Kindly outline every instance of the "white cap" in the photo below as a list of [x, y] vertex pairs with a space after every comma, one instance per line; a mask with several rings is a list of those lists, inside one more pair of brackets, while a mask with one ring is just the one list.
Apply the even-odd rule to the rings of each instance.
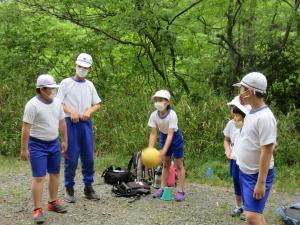
[[250, 73], [249, 73], [242, 78], [241, 82], [235, 84], [232, 86], [239, 86], [237, 87], [243, 86], [247, 88], [252, 89], [255, 91], [262, 93], [266, 93], [267, 87], [267, 81], [266, 77], [262, 74], [258, 72], [252, 72]]
[[166, 99], [169, 101], [171, 97], [170, 93], [168, 92], [170, 91], [164, 90], [160, 90], [156, 92], [152, 97], [153, 100], [155, 97], [158, 97]]
[[91, 55], [85, 53], [81, 53], [77, 58], [76, 63], [77, 65], [88, 68], [91, 67], [93, 62], [92, 57]]
[[45, 74], [40, 75], [37, 79], [36, 86], [36, 88], [48, 87], [51, 88], [57, 88], [61, 86], [59, 85], [57, 85], [55, 80], [51, 75]]
[[249, 105], [243, 105], [240, 103], [239, 96], [236, 96], [234, 99], [227, 103], [227, 105], [231, 106], [235, 106], [236, 107], [244, 113], [245, 113], [245, 115], [249, 114], [249, 113], [251, 110], [251, 106]]

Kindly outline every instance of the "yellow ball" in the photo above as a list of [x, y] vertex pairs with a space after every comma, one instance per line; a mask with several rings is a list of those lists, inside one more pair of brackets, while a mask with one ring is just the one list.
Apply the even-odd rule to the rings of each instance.
[[161, 160], [160, 153], [157, 149], [147, 147], [149, 148], [145, 148], [142, 152], [141, 158], [144, 165], [149, 168], [156, 168], [159, 164], [160, 166]]

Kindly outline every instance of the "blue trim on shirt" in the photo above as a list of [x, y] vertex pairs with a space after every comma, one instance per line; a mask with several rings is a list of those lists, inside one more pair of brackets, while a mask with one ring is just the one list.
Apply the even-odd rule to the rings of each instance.
[[36, 98], [41, 102], [45, 104], [50, 104], [54, 101], [52, 100], [48, 101], [41, 98], [40, 95], [37, 95]]
[[74, 78], [76, 77], [72, 77], [70, 78], [77, 82], [82, 83], [86, 82], [85, 78], [84, 80], [78, 80]]
[[171, 110], [171, 109], [172, 108], [168, 109], [167, 113], [163, 116], [160, 116], [160, 113], [157, 109], [157, 114], [160, 119], [162, 119], [166, 118], [169, 114]]
[[249, 114], [254, 114], [258, 112], [268, 108], [268, 106], [266, 105], [260, 108], [255, 110], [251, 110]]

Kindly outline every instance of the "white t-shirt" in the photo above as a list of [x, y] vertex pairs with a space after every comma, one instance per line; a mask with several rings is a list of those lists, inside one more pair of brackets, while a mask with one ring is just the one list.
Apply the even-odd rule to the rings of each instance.
[[57, 139], [59, 134], [58, 130], [59, 126], [59, 121], [64, 119], [64, 113], [63, 108], [61, 102], [58, 98], [54, 98], [52, 102], [48, 104], [43, 102], [38, 96], [35, 96], [26, 104], [23, 117], [23, 121], [32, 125], [30, 131], [30, 136], [42, 140], [47, 141], [51, 141]]
[[163, 117], [160, 117], [159, 112], [158, 110], [155, 111], [151, 113], [148, 123], [148, 126], [152, 128], [158, 128], [160, 132], [165, 133], [163, 134], [168, 134], [168, 129], [170, 128], [174, 128], [176, 133], [177, 129], [178, 131], [178, 119], [176, 113], [172, 109], [170, 110], [169, 110], [168, 114]]
[[[63, 80], [57, 94], [57, 97], [61, 99], [61, 102], [65, 105], [73, 108], [79, 115], [80, 116], [82, 116], [85, 111], [92, 106], [101, 102], [101, 100], [97, 93], [95, 87], [91, 81], [84, 79], [86, 80], [80, 81], [76, 80], [72, 77]], [[66, 113], [66, 117], [70, 117], [70, 115]]]
[[231, 159], [237, 160], [236, 154], [233, 147], [234, 147], [234, 143], [236, 142], [238, 137], [240, 134], [240, 128], [236, 128], [234, 124], [234, 120], [229, 120], [224, 130], [223, 131], [224, 136], [230, 138], [231, 142], [230, 146], [231, 152]]
[[[275, 118], [271, 110], [266, 106], [261, 108], [251, 112], [245, 117], [243, 126], [240, 137], [234, 147], [237, 154], [237, 163], [242, 171], [247, 174], [254, 174], [259, 172], [259, 163], [261, 152], [261, 147], [270, 144], [274, 144], [273, 149], [275, 146], [277, 134], [277, 123]], [[273, 155], [270, 162], [270, 169], [274, 168], [274, 160]]]

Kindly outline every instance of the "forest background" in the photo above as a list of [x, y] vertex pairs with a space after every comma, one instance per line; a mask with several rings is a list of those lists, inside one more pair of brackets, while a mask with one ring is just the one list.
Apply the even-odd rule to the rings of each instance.
[[[0, 150], [1, 160], [18, 156], [20, 151], [20, 142], [23, 110], [27, 101], [35, 95], [35, 82], [38, 75], [48, 73], [54, 76], [58, 82], [67, 77], [74, 75], [75, 59], [79, 53], [84, 52], [91, 54], [94, 60], [93, 69], [88, 78], [93, 81], [103, 101], [101, 110], [93, 116], [97, 168], [100, 172], [108, 163], [126, 165], [132, 153], [147, 146], [150, 131], [147, 125], [148, 118], [153, 108], [151, 97], [157, 89], [166, 88], [172, 92], [172, 106], [179, 116], [179, 125], [183, 132], [186, 152], [185, 161], [189, 177], [194, 180], [221, 185], [230, 185], [228, 164], [223, 149], [223, 130], [230, 117], [230, 110], [226, 103], [239, 93], [231, 86], [248, 72], [259, 71], [265, 74], [268, 80], [268, 94], [266, 100], [274, 112], [278, 122], [278, 147], [274, 154], [277, 170], [276, 189], [294, 193], [300, 185], [300, 99], [300, 15], [299, 10], [300, 0], [208, 0], [121, 0], [89, 0], [85, 1], [65, 0], [0, 0]], [[209, 166], [214, 169], [214, 179], [205, 179], [205, 172]]]

